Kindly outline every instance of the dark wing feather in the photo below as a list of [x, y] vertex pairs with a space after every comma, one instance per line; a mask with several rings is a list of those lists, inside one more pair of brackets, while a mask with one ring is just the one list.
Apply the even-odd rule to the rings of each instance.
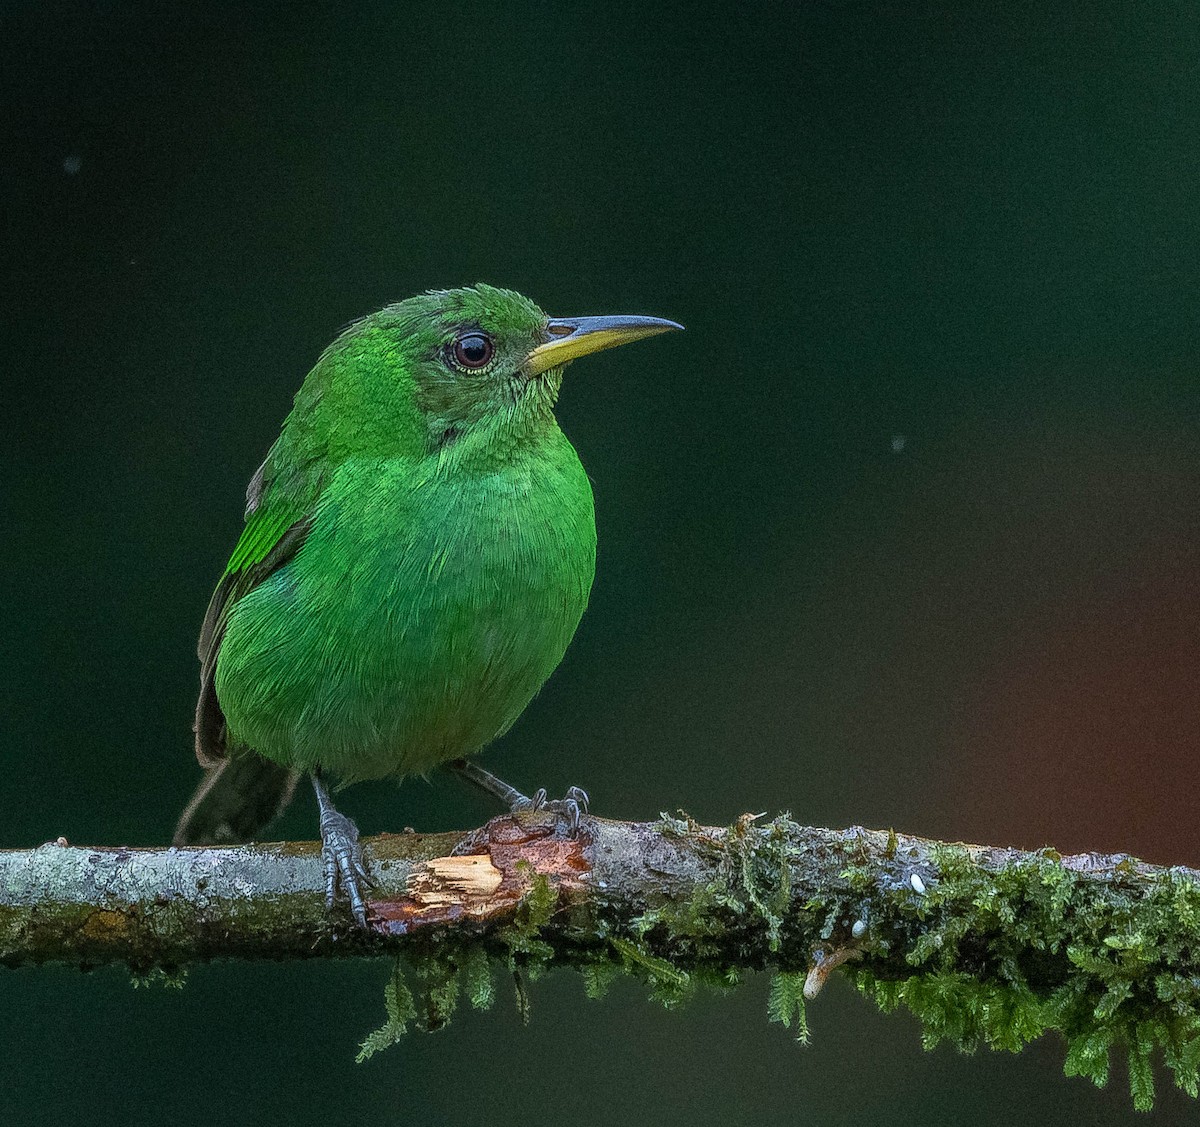
[[241, 598], [294, 557], [309, 533], [321, 476], [315, 472], [290, 474], [286, 489], [272, 471], [270, 455], [253, 477], [247, 495], [246, 524], [225, 572], [211, 598], [202, 626], [197, 650], [201, 666], [200, 689], [194, 723], [196, 756], [203, 767], [216, 766], [227, 754], [225, 720], [214, 688], [217, 658], [229, 610]]

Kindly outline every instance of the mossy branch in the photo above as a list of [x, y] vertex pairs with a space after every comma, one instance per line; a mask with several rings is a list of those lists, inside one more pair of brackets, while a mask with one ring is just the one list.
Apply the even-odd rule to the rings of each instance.
[[664, 1002], [678, 1001], [698, 984], [729, 986], [746, 970], [773, 973], [769, 1015], [807, 1036], [804, 1009], [837, 967], [887, 1011], [904, 1002], [922, 1021], [926, 1042], [1014, 1049], [1052, 1028], [1067, 1040], [1066, 1072], [1106, 1082], [1112, 1046], [1126, 1048], [1134, 1102], [1148, 1108], [1153, 1098], [1152, 1054], [1159, 1049], [1180, 1087], [1195, 1097], [1200, 1063], [1200, 871], [1147, 865], [1123, 855], [1071, 855], [937, 842], [862, 828], [834, 831], [744, 816], [731, 828], [702, 827], [682, 816], [645, 824], [586, 819], [577, 839], [566, 838], [551, 817], [499, 817], [476, 831], [436, 835], [384, 835], [364, 842], [377, 885], [371, 900], [371, 929], [360, 932], [342, 911], [326, 914], [318, 844], [312, 843], [197, 849], [78, 848], [61, 841], [25, 851], [0, 852], [0, 961], [9, 966], [54, 961], [85, 967], [123, 962], [142, 975], [219, 957], [272, 959], [395, 954], [403, 957], [387, 987], [388, 1022], [363, 1045], [364, 1056], [396, 1039], [415, 1017], [430, 1027], [445, 1022], [461, 990], [478, 1006], [492, 1000], [492, 970], [499, 961], [522, 983], [550, 964], [581, 969], [591, 995], [622, 971], [640, 976]]

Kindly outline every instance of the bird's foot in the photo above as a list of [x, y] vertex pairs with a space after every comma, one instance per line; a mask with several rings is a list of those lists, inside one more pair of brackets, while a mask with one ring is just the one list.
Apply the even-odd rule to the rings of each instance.
[[357, 828], [349, 818], [331, 809], [322, 813], [320, 826], [322, 839], [322, 858], [326, 890], [326, 909], [333, 909], [339, 887], [348, 900], [352, 914], [360, 927], [367, 928], [366, 907], [362, 889], [374, 884], [366, 869]]
[[577, 836], [582, 815], [587, 814], [589, 809], [589, 796], [581, 787], [571, 786], [562, 799], [548, 800], [546, 789], [540, 789], [530, 798], [509, 784], [465, 758], [450, 762], [450, 767], [464, 778], [499, 799], [512, 813], [543, 810], [557, 814], [565, 819], [570, 837]]
[[532, 797], [519, 796], [512, 801], [510, 808], [513, 813], [526, 810], [554, 812], [565, 820], [570, 837], [577, 836], [582, 815], [587, 814], [589, 807], [589, 796], [581, 787], [570, 786], [562, 799], [550, 800], [544, 788], [539, 788]]
[[322, 841], [322, 858], [326, 890], [326, 909], [331, 910], [334, 906], [339, 886], [347, 897], [353, 917], [360, 927], [367, 928], [366, 906], [362, 889], [374, 886], [374, 882], [367, 871], [360, 844], [357, 825], [334, 808], [325, 786], [318, 773], [313, 773], [312, 780], [320, 811], [320, 830]]

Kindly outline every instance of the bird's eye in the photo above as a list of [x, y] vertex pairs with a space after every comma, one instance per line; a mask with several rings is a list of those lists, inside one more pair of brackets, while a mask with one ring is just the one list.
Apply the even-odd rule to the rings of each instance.
[[494, 356], [495, 348], [490, 337], [480, 332], [470, 332], [459, 337], [453, 342], [451, 353], [455, 364], [464, 370], [478, 370], [488, 365]]

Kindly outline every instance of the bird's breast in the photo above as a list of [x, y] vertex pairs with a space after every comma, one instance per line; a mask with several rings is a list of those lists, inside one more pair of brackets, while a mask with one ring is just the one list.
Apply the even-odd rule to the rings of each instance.
[[227, 716], [250, 745], [298, 766], [322, 765], [348, 778], [363, 778], [425, 770], [445, 759], [472, 752], [508, 727], [560, 661], [586, 606], [594, 571], [595, 533], [590, 485], [573, 457], [467, 479], [433, 473], [421, 476], [386, 465], [362, 466], [329, 484], [308, 539], [291, 564], [243, 601], [261, 601], [255, 616], [239, 603], [226, 639], [239, 644], [246, 674], [275, 689], [258, 697], [257, 716]]

